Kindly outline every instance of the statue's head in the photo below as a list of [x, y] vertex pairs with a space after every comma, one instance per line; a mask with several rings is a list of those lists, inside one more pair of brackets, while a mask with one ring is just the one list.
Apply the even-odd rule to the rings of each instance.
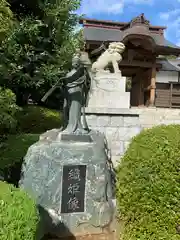
[[109, 44], [108, 50], [112, 53], [114, 52], [114, 53], [118, 52], [119, 53], [123, 53], [125, 49], [125, 45], [121, 42], [113, 42]]
[[72, 67], [74, 68], [78, 68], [80, 65], [80, 55], [79, 54], [75, 54], [72, 59]]

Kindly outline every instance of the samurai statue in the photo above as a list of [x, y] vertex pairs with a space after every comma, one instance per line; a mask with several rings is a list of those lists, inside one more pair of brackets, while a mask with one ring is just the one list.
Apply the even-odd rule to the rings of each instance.
[[[63, 127], [62, 129], [63, 133], [68, 134], [86, 134], [90, 131], [89, 130], [86, 120], [85, 113], [85, 108], [88, 91], [88, 86], [90, 83], [90, 76], [89, 72], [86, 67], [82, 64], [81, 60], [81, 56], [80, 51], [73, 56], [72, 61], [72, 69], [67, 73], [65, 77], [60, 78], [63, 82], [64, 97], [63, 116]], [[42, 101], [45, 101], [52, 93], [56, 88], [60, 87], [58, 83], [57, 83], [48, 91], [42, 99]], [[82, 111], [83, 123], [82, 125], [81, 118], [81, 113]]]

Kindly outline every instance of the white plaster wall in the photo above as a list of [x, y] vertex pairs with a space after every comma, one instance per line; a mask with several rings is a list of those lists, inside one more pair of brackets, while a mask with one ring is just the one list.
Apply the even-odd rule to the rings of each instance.
[[156, 78], [156, 82], [161, 83], [168, 83], [171, 82], [169, 81], [178, 82], [178, 72], [172, 71], [159, 71], [158, 73], [157, 71]]

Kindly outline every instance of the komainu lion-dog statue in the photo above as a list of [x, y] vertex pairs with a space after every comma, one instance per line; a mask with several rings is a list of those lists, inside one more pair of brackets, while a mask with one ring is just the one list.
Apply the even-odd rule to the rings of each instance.
[[106, 71], [106, 67], [107, 68], [109, 64], [112, 64], [114, 71], [114, 73], [119, 73], [121, 72], [119, 69], [118, 63], [122, 61], [122, 57], [121, 55], [124, 51], [125, 50], [125, 46], [123, 43], [119, 42], [113, 42], [109, 44], [108, 49], [104, 50], [106, 51], [102, 53], [97, 60], [97, 61], [92, 64], [92, 72], [102, 72]]

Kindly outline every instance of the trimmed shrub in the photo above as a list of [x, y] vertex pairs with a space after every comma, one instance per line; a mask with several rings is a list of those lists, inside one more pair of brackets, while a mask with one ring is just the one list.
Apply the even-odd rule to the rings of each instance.
[[119, 208], [120, 222], [122, 229], [122, 233], [121, 240], [179, 240], [180, 238], [180, 125], [170, 125], [168, 126], [160, 126], [147, 130], [143, 131], [133, 139], [121, 162], [121, 163], [117, 170], [117, 196]]
[[57, 111], [41, 107], [37, 106], [27, 106], [21, 112], [17, 114], [17, 117], [19, 128], [21, 132], [30, 133], [42, 133], [48, 130], [55, 128], [60, 128], [61, 124], [61, 120], [60, 113]]
[[21, 167], [23, 160], [24, 157], [29, 147], [33, 144], [39, 139], [39, 135], [37, 134], [23, 134], [19, 135], [9, 135], [5, 141], [4, 142], [2, 148], [0, 148], [0, 175], [2, 175], [5, 179], [7, 182], [12, 183], [17, 186], [20, 176]]
[[15, 95], [11, 90], [7, 89], [2, 89], [0, 86], [0, 135], [2, 135], [14, 132], [16, 128], [17, 124], [17, 122], [15, 117], [16, 113], [21, 109], [16, 105], [16, 99]]
[[32, 240], [36, 239], [37, 225], [39, 221], [39, 218], [35, 203], [23, 190], [14, 187], [4, 182], [0, 182], [0, 240]]

